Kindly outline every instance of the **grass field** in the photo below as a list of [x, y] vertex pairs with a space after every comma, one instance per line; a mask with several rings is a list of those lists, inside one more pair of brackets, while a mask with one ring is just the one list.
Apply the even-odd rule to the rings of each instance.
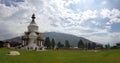
[[22, 54], [18, 56], [13, 56], [5, 55], [10, 51], [16, 50], [17, 49], [7, 49], [3, 48], [1, 49], [0, 50], [0, 63], [120, 63], [120, 50], [108, 50], [95, 52], [91, 51], [84, 52], [86, 51], [72, 50], [57, 50], [41, 51], [31, 51], [21, 50], [17, 50], [18, 51]]

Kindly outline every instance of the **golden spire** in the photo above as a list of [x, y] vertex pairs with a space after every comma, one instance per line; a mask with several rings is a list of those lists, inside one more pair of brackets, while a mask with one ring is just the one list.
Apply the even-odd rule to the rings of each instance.
[[35, 23], [35, 17], [36, 19], [34, 12], [32, 16], [31, 19], [32, 17], [32, 22], [30, 23]]

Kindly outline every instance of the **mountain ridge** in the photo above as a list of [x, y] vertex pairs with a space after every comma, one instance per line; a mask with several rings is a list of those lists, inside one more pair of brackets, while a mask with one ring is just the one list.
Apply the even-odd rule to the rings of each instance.
[[[51, 41], [53, 37], [54, 38], [56, 45], [59, 41], [60, 42], [63, 44], [65, 43], [65, 40], [68, 40], [71, 46], [77, 46], [78, 41], [81, 40], [85, 43], [92, 43], [93, 41], [91, 41], [83, 37], [79, 37], [74, 35], [62, 33], [54, 32], [46, 32], [42, 33], [43, 38], [45, 39], [47, 37], [51, 38], [50, 39]], [[18, 37], [12, 38], [5, 41], [11, 40], [15, 41], [22, 42], [21, 37], [19, 35]], [[96, 42], [94, 42], [94, 43], [95, 43]]]

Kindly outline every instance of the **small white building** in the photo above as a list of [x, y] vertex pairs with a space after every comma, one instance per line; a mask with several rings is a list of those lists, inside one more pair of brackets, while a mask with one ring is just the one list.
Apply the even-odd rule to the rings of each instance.
[[38, 50], [42, 49], [44, 45], [43, 46], [43, 41], [44, 41], [42, 37], [40, 32], [38, 30], [38, 26], [35, 21], [35, 14], [33, 14], [31, 18], [32, 18], [32, 20], [30, 24], [28, 26], [28, 31], [26, 32], [24, 32], [24, 36], [22, 36], [22, 47], [27, 49], [30, 50]]

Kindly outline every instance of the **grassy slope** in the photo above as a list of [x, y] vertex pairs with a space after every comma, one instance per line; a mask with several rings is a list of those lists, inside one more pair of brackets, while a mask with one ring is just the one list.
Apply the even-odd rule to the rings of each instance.
[[10, 49], [0, 49], [0, 63], [120, 63], [120, 50], [110, 50], [106, 51], [92, 52], [83, 52], [75, 50], [74, 51], [72, 50], [64, 50], [48, 51], [32, 51], [18, 50], [21, 54], [20, 56], [9, 56], [4, 54], [6, 54], [10, 51], [12, 50]]

